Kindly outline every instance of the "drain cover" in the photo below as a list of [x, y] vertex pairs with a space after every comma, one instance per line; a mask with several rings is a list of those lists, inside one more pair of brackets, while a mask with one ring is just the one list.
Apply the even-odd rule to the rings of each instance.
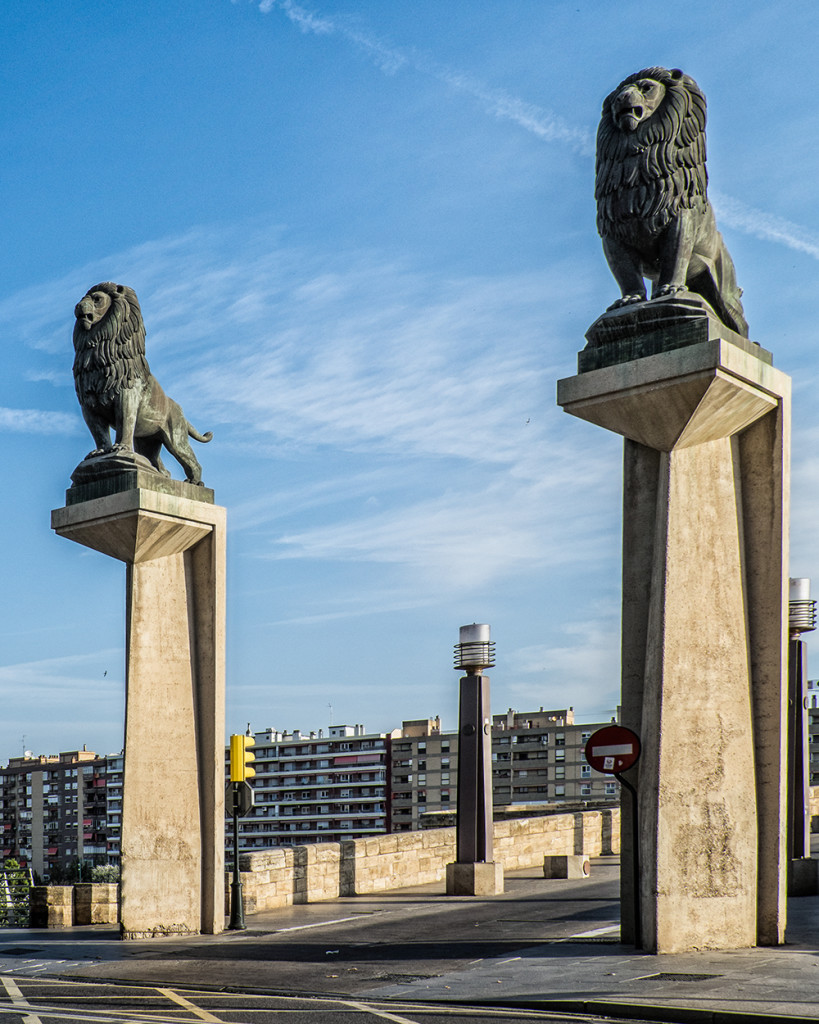
[[646, 981], [650, 980], [659, 981], [670, 981], [697, 982], [724, 977], [720, 974], [682, 973], [661, 972], [656, 974], [646, 976], [636, 980]]

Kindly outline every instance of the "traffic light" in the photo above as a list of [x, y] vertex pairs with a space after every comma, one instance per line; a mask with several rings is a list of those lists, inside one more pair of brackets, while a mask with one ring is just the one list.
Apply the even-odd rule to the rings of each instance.
[[255, 740], [250, 736], [239, 734], [233, 734], [230, 738], [230, 782], [241, 782], [255, 776], [255, 769], [249, 765], [255, 760], [253, 752], [247, 749], [255, 744]]

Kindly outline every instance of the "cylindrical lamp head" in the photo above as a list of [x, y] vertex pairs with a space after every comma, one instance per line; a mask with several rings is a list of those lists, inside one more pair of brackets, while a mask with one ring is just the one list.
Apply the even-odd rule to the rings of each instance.
[[459, 636], [459, 643], [454, 646], [454, 669], [459, 670], [465, 670], [470, 674], [480, 674], [482, 670], [494, 665], [494, 651], [495, 645], [490, 639], [490, 625], [474, 623], [460, 627]]
[[816, 602], [810, 599], [810, 578], [790, 578], [789, 583], [789, 629], [792, 637], [816, 629]]

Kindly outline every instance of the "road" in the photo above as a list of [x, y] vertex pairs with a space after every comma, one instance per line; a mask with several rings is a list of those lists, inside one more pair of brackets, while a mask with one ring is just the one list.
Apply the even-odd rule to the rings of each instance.
[[513, 1024], [527, 1021], [554, 1024], [583, 1024], [601, 1019], [523, 1010], [459, 1007], [445, 1008], [398, 1002], [383, 1003], [344, 999], [260, 995], [249, 993], [226, 993], [141, 986], [121, 986], [4, 975], [0, 977], [0, 1023], [5, 1024], [138, 1024], [202, 1024], [374, 1024], [387, 1021], [396, 1024]]

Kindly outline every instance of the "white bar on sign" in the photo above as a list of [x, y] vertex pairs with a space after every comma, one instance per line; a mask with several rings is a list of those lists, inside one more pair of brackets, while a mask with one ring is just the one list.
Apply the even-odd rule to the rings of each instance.
[[609, 756], [623, 754], [629, 754], [633, 753], [633, 744], [629, 743], [619, 744], [593, 747], [591, 752], [593, 756]]

